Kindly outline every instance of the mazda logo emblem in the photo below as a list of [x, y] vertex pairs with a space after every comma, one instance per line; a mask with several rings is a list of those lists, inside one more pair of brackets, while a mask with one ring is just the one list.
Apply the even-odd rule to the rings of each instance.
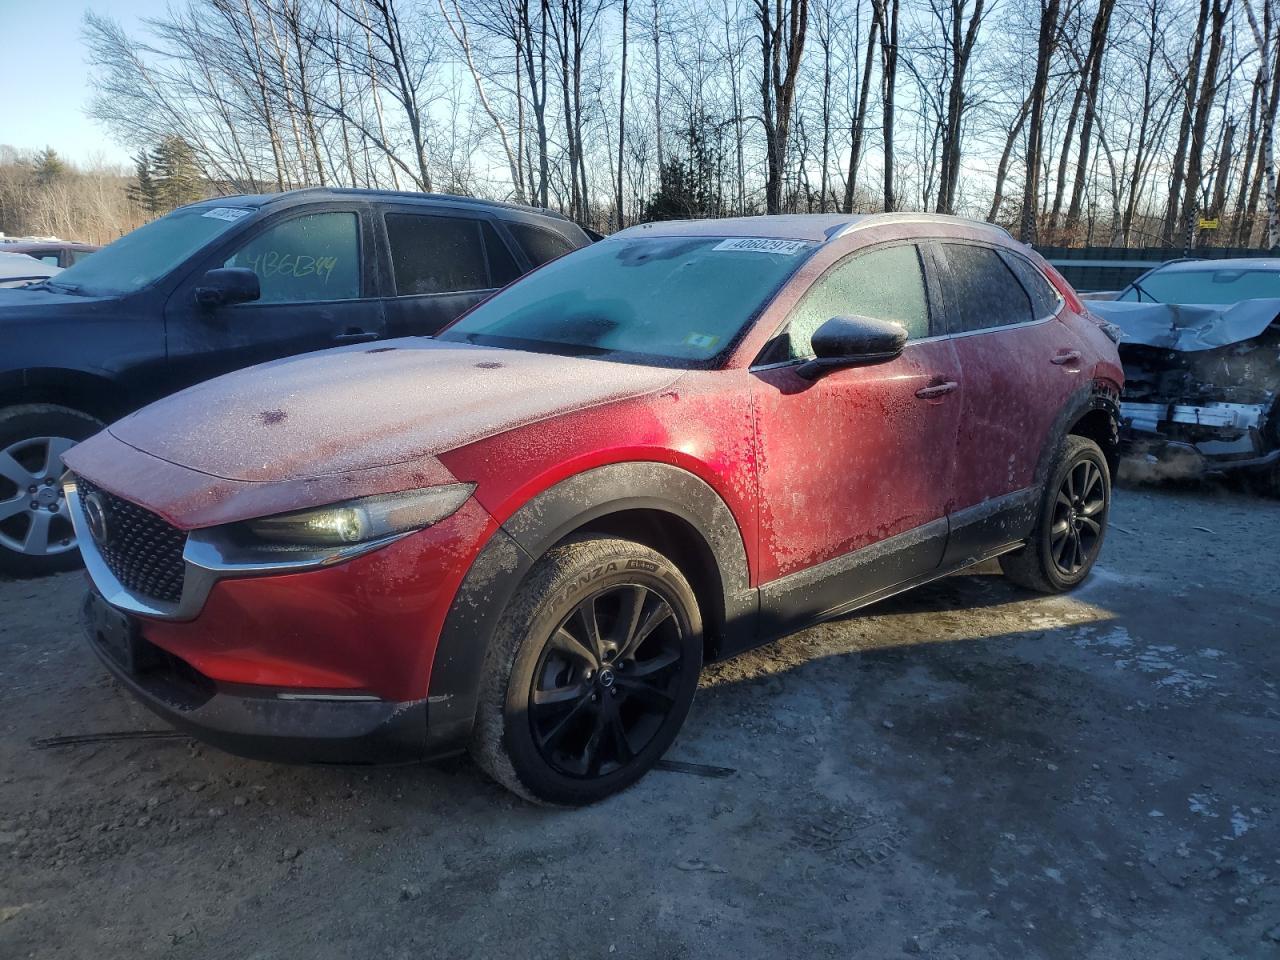
[[104, 501], [100, 494], [94, 492], [85, 497], [83, 505], [90, 533], [95, 541], [103, 545], [107, 544], [110, 535], [108, 525]]

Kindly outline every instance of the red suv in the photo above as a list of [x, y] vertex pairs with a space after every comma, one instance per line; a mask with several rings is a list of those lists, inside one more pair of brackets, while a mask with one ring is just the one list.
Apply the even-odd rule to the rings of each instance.
[[66, 493], [93, 584], [84, 613], [91, 642], [111, 671], [160, 716], [233, 753], [322, 763], [431, 758], [468, 748], [486, 772], [524, 797], [565, 804], [591, 802], [635, 782], [670, 746], [690, 707], [701, 665], [995, 556], [1015, 582], [1047, 592], [1071, 589], [1090, 572], [1106, 532], [1122, 376], [1115, 346], [1052, 267], [996, 227], [941, 217], [818, 215], [637, 226], [551, 263], [493, 296], [437, 336], [336, 349], [274, 362], [198, 385], [122, 420], [67, 453]]

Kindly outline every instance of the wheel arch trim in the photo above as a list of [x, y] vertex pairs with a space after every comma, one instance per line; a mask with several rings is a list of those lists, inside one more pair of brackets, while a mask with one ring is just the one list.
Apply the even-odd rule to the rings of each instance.
[[463, 747], [470, 734], [476, 712], [478, 689], [491, 638], [520, 582], [544, 552], [584, 527], [610, 515], [639, 510], [664, 512], [682, 521], [700, 535], [716, 565], [722, 596], [722, 614], [726, 629], [753, 631], [759, 602], [750, 582], [746, 547], [733, 514], [722, 498], [704, 481], [685, 469], [659, 462], [633, 461], [596, 467], [569, 477], [535, 495], [500, 525], [475, 558], [454, 597], [439, 638], [429, 681], [428, 718], [434, 741], [438, 736]]

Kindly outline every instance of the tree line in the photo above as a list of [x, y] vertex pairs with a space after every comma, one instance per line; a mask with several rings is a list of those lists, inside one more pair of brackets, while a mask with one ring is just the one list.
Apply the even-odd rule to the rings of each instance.
[[108, 164], [95, 162], [79, 165], [66, 161], [52, 147], [30, 152], [0, 144], [0, 233], [10, 236], [53, 236], [93, 243], [107, 243], [140, 225], [156, 212], [143, 208], [130, 197], [134, 181], [127, 170]]
[[1275, 246], [1278, 241], [1273, 136], [1280, 81], [1275, 0], [574, 0], [186, 0], [131, 31], [93, 12], [84, 19], [95, 93], [90, 111], [120, 141], [142, 150], [183, 143], [202, 180], [215, 192], [257, 192], [313, 184], [455, 192], [556, 207], [582, 223], [607, 231], [645, 218], [809, 211], [930, 210], [998, 221], [1029, 242], [1060, 244]]

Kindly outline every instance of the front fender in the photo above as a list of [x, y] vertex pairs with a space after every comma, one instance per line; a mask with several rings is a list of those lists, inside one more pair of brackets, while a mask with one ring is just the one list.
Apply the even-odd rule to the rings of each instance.
[[463, 743], [469, 738], [476, 710], [479, 684], [490, 640], [520, 583], [539, 557], [579, 528], [610, 514], [639, 509], [666, 512], [684, 521], [701, 535], [718, 569], [725, 622], [750, 630], [757, 609], [755, 591], [750, 587], [746, 549], [731, 509], [707, 483], [684, 469], [660, 462], [628, 462], [601, 466], [572, 476], [535, 495], [503, 523], [480, 551], [455, 595], [440, 636], [428, 691], [428, 713], [432, 736]]

